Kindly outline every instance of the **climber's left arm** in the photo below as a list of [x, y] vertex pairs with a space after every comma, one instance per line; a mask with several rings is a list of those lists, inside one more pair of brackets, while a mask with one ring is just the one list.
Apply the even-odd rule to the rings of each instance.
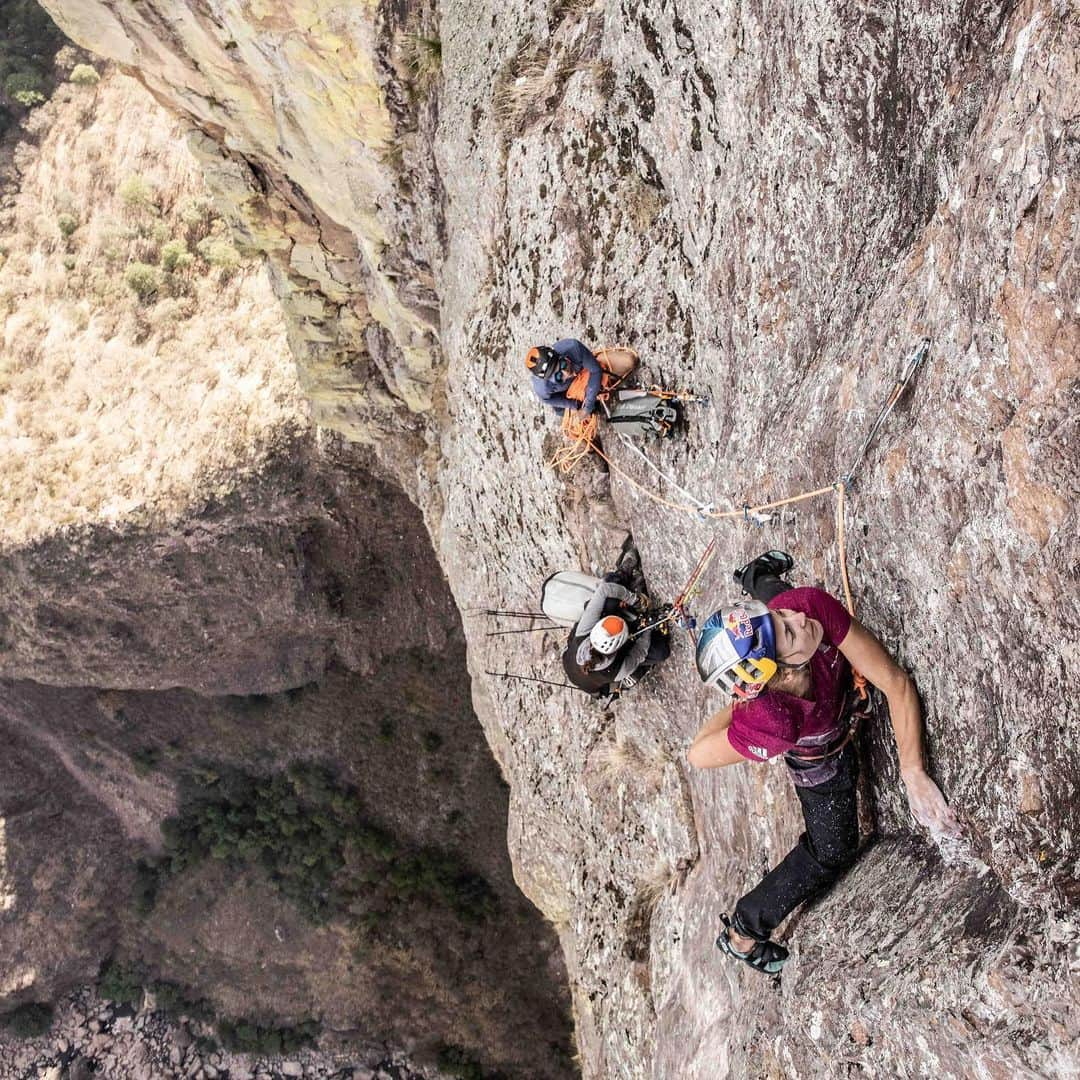
[[848, 632], [838, 648], [855, 669], [885, 695], [897, 748], [901, 774], [907, 790], [910, 808], [915, 819], [933, 832], [953, 836], [962, 834], [959, 823], [934, 781], [927, 774], [924, 763], [921, 708], [913, 680], [893, 659], [875, 636], [853, 618]]

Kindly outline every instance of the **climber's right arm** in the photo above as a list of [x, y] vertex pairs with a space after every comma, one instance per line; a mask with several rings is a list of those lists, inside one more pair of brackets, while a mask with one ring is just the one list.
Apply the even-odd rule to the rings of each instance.
[[733, 706], [729, 705], [713, 716], [697, 733], [687, 755], [688, 763], [697, 768], [716, 768], [738, 763], [746, 760], [745, 756], [732, 746], [727, 733], [733, 718]]

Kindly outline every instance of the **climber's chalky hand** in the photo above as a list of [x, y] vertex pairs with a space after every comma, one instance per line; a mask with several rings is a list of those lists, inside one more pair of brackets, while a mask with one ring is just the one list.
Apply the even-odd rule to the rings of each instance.
[[903, 778], [907, 791], [910, 810], [916, 821], [928, 829], [932, 835], [940, 835], [956, 838], [962, 836], [963, 830], [953, 810], [949, 807], [936, 783], [921, 769], [913, 769], [903, 772]]

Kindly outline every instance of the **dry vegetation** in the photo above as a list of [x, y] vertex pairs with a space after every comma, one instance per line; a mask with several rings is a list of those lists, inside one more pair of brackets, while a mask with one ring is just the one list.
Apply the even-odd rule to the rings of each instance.
[[260, 265], [240, 258], [213, 209], [178, 124], [133, 80], [111, 73], [96, 83], [84, 73], [34, 112], [27, 124], [38, 145], [27, 142], [14, 152], [20, 183], [0, 209], [0, 454], [6, 477], [0, 492], [0, 548], [22, 544], [66, 526], [99, 522], [160, 523], [210, 496], [222, 494], [259, 467], [281, 438], [307, 423], [279, 308]]

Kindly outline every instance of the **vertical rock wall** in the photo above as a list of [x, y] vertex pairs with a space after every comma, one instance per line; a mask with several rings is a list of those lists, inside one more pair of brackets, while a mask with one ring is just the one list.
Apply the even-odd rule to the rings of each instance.
[[[168, 3], [45, 5], [68, 35], [131, 70], [161, 100], [189, 119], [208, 136], [194, 144], [208, 159], [209, 177], [226, 204], [232, 201], [239, 235], [251, 249], [267, 253], [292, 327], [293, 343], [304, 382], [321, 423], [367, 443], [381, 438], [396, 404], [413, 413], [431, 408], [438, 318], [431, 264], [437, 258], [440, 208], [437, 180], [425, 165], [416, 133], [430, 123], [420, 87], [397, 75], [403, 37], [426, 29], [423, 8], [407, 8], [400, 19], [394, 5], [364, 4], [351, 9], [319, 1], [262, 7], [239, 3], [172, 6]], [[403, 182], [408, 165], [417, 190]]]
[[[1078, 722], [1065, 674], [1074, 661], [1076, 281], [1076, 18], [1050, 5], [953, 7], [928, 16], [882, 8], [675, 7], [624, 3], [512, 17], [491, 9], [487, 83], [450, 87], [442, 115], [463, 125], [485, 94], [493, 103], [468, 140], [442, 143], [450, 204], [447, 295], [459, 318], [443, 318], [453, 423], [443, 443], [451, 474], [442, 537], [460, 596], [526, 604], [546, 564], [603, 567], [615, 549], [604, 519], [631, 524], [655, 588], [671, 597], [711, 535], [720, 542], [719, 568], [702, 605], [727, 595], [726, 568], [771, 545], [794, 552], [800, 580], [838, 589], [832, 497], [776, 515], [767, 527], [707, 526], [657, 505], [620, 477], [610, 481], [615, 511], [596, 503], [585, 516], [577, 486], [536, 468], [555, 443], [527, 400], [521, 422], [490, 430], [489, 401], [522, 401], [520, 357], [527, 345], [574, 329], [593, 343], [628, 341], [640, 348], [649, 378], [711, 394], [711, 408], [691, 411], [686, 440], [649, 451], [670, 475], [708, 501], [737, 506], [826, 485], [844, 470], [910, 349], [924, 334], [935, 341], [931, 360], [865, 463], [848, 506], [848, 544], [860, 614], [913, 673], [925, 703], [930, 765], [969, 826], [969, 842], [944, 856], [911, 835], [884, 716], [865, 736], [871, 815], [882, 842], [833, 895], [789, 929], [800, 953], [777, 996], [715, 954], [716, 916], [787, 850], [798, 832], [797, 810], [780, 767], [686, 775], [685, 742], [717, 702], [696, 689], [685, 641], [662, 677], [608, 716], [553, 689], [512, 683], [494, 688], [492, 706], [509, 741], [519, 828], [512, 828], [515, 857], [546, 909], [562, 914], [588, 1074], [638, 1076], [837, 1074], [848, 1066], [967, 1075], [1075, 1070], [1076, 982], [1068, 968], [1077, 863], [1071, 837], [1078, 777], [1071, 749]], [[474, 641], [473, 667], [555, 672], [554, 645]], [[444, 16], [444, 52], [452, 69], [474, 51], [472, 10]], [[676, 503], [686, 501], [610, 439], [615, 465]], [[482, 535], [483, 563], [461, 558]]]

